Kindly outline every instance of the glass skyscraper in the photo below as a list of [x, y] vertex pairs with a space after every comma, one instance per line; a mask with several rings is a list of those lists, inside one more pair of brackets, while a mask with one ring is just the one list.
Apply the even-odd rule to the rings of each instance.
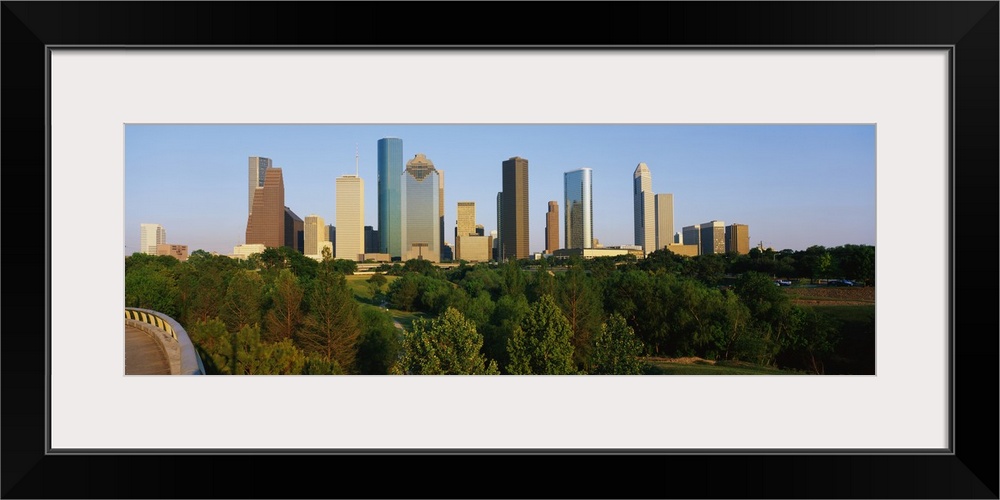
[[418, 154], [407, 163], [401, 179], [402, 189], [401, 203], [402, 207], [402, 260], [419, 258], [436, 262], [440, 262], [440, 194], [439, 175], [432, 162], [423, 154]]
[[401, 191], [400, 184], [403, 171], [402, 140], [398, 138], [387, 137], [377, 141], [377, 166], [378, 176], [377, 183], [378, 205], [378, 228], [380, 239], [380, 253], [386, 253], [394, 257], [402, 257], [402, 238]]
[[578, 248], [592, 248], [593, 242], [592, 172], [592, 168], [582, 168], [564, 173], [565, 211], [565, 248], [569, 249]]

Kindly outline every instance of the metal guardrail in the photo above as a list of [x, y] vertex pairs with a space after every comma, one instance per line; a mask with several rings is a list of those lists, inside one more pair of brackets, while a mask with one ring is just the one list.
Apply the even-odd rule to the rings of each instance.
[[[203, 363], [185, 330], [175, 319], [156, 311], [138, 308], [125, 308], [125, 317], [126, 323], [130, 323], [152, 334], [164, 349], [171, 367], [171, 374], [194, 375], [204, 375], [205, 371]], [[164, 335], [156, 335], [156, 331], [164, 333]]]

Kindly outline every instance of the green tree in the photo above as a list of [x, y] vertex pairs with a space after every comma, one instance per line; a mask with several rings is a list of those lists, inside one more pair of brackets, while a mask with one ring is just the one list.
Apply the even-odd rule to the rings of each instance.
[[264, 300], [263, 292], [264, 288], [264, 281], [256, 271], [237, 271], [229, 282], [223, 302], [221, 317], [231, 332], [236, 332], [244, 327], [259, 324], [261, 320], [261, 310]]
[[268, 336], [268, 340], [277, 341], [288, 339], [293, 339], [301, 323], [303, 315], [301, 307], [304, 292], [295, 275], [289, 269], [282, 269], [275, 281], [272, 297], [273, 305], [266, 315], [266, 321]]
[[527, 298], [523, 295], [512, 296], [503, 294], [495, 303], [492, 314], [492, 320], [483, 326], [482, 332], [484, 336], [484, 351], [489, 359], [496, 360], [499, 366], [505, 370], [508, 363], [508, 341], [513, 333], [529, 310], [530, 306]]
[[581, 268], [574, 266], [569, 269], [560, 279], [557, 286], [557, 303], [570, 326], [572, 333], [571, 341], [573, 346], [574, 362], [578, 367], [585, 367], [592, 345], [592, 339], [599, 329], [603, 318], [603, 305], [600, 297], [600, 293], [594, 279], [589, 278]]
[[446, 375], [455, 374], [490, 375], [499, 373], [495, 361], [488, 361], [481, 352], [484, 337], [478, 333], [474, 323], [465, 318], [459, 311], [453, 308], [447, 308], [443, 314], [431, 320], [419, 319], [414, 321], [412, 331], [404, 334], [402, 359], [393, 367], [393, 372], [404, 374]]
[[400, 355], [402, 340], [402, 331], [395, 327], [391, 318], [380, 310], [365, 306], [361, 311], [363, 331], [358, 347], [356, 363], [358, 370], [361, 374], [375, 374], [384, 375], [389, 373], [392, 366]]
[[135, 307], [155, 310], [173, 317], [177, 317], [180, 311], [178, 305], [180, 296], [173, 272], [154, 260], [150, 260], [141, 264], [132, 264], [125, 275], [125, 306], [130, 307]]
[[335, 361], [340, 368], [349, 373], [354, 371], [357, 345], [361, 335], [361, 322], [358, 304], [354, 299], [343, 275], [322, 270], [310, 289], [308, 303], [309, 311], [295, 341], [308, 353], [314, 353], [326, 362]]
[[636, 375], [641, 373], [642, 364], [639, 359], [643, 349], [642, 344], [635, 335], [633, 330], [621, 315], [612, 314], [602, 326], [594, 341], [594, 348], [591, 356], [590, 373], [606, 375]]
[[569, 374], [576, 373], [573, 358], [572, 329], [565, 317], [551, 296], [546, 295], [530, 307], [528, 313], [514, 330], [507, 344], [509, 360], [507, 371], [512, 374]]
[[371, 290], [373, 297], [377, 299], [382, 292], [384, 287], [387, 283], [387, 278], [383, 274], [376, 272], [367, 280], [367, 284]]

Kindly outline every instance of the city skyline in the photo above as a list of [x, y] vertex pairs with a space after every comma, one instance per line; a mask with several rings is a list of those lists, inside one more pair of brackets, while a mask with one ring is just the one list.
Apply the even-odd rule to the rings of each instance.
[[[284, 204], [297, 214], [315, 214], [336, 221], [334, 179], [357, 170], [366, 187], [363, 224], [379, 230], [377, 141], [390, 137], [400, 138], [401, 160], [422, 152], [450, 172], [444, 203], [444, 239], [452, 245], [458, 200], [478, 203], [477, 222], [485, 225], [487, 234], [496, 229], [496, 193], [502, 191], [502, 163], [515, 156], [529, 160], [529, 253], [543, 252], [548, 200], [563, 200], [563, 174], [582, 168], [593, 168], [594, 236], [605, 246], [633, 244], [633, 172], [639, 162], [649, 166], [653, 193], [672, 193], [675, 229], [714, 220], [748, 225], [752, 245], [800, 250], [812, 245], [875, 244], [875, 127], [871, 125], [127, 125], [125, 146], [125, 256], [138, 250], [138, 224], [154, 222], [172, 228], [171, 242], [226, 255], [244, 241], [247, 211], [243, 208], [248, 157], [269, 158], [275, 168], [283, 168]], [[169, 192], [178, 203], [152, 203], [148, 198]]]

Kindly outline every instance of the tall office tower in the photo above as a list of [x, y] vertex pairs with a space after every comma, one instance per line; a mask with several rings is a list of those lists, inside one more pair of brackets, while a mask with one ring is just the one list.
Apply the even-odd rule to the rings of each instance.
[[559, 236], [558, 201], [549, 201], [546, 217], [545, 248], [545, 253], [551, 254], [560, 247], [558, 242]]
[[734, 252], [741, 255], [745, 255], [749, 253], [750, 245], [750, 241], [748, 229], [748, 225], [735, 223], [726, 227], [725, 232], [725, 253]]
[[335, 225], [338, 229], [338, 235], [334, 255], [339, 259], [345, 259], [357, 262], [364, 256], [364, 187], [363, 180], [357, 175], [344, 175], [336, 179], [336, 206]]
[[501, 239], [501, 235], [503, 234], [503, 193], [502, 191], [497, 194], [497, 207], [496, 211], [497, 219], [497, 235], [494, 240], [496, 245], [495, 258], [496, 261], [501, 262], [504, 260], [504, 256], [503, 247]]
[[476, 227], [475, 202], [471, 201], [459, 201], [457, 204], [456, 236], [464, 236], [476, 233]]
[[285, 241], [284, 190], [282, 172], [281, 168], [266, 168], [263, 187], [254, 191], [253, 207], [248, 219], [246, 234], [246, 244], [262, 244], [266, 247], [282, 247]]
[[440, 257], [440, 261], [448, 260], [452, 260], [451, 249], [446, 248], [444, 239], [445, 231], [445, 226], [444, 187], [444, 174], [442, 170], [437, 170], [438, 176], [438, 182], [439, 194], [438, 198], [439, 230], [439, 248], [441, 253]]
[[654, 251], [656, 233], [655, 220], [655, 204], [650, 171], [645, 163], [640, 162], [634, 171], [633, 178], [634, 224], [634, 244], [642, 247], [645, 254]]
[[475, 227], [475, 234], [479, 236], [485, 236], [485, 231], [484, 226], [480, 224], [476, 224]]
[[502, 162], [503, 208], [503, 226], [501, 230], [501, 243], [504, 249], [503, 254], [504, 259], [520, 259], [529, 257], [529, 189], [528, 160], [516, 156]]
[[287, 205], [285, 208], [285, 231], [284, 246], [294, 249], [300, 253], [304, 253], [304, 221], [295, 214]]
[[439, 185], [438, 174], [432, 162], [423, 154], [418, 154], [408, 162], [402, 175], [401, 186], [402, 225], [401, 230], [403, 254], [400, 258], [405, 261], [416, 258], [439, 262], [441, 254], [440, 243]]
[[148, 223], [140, 223], [140, 244], [139, 251], [144, 254], [157, 255], [157, 245], [166, 243], [165, 229], [160, 224]]
[[[329, 239], [331, 243], [331, 250], [335, 252], [336, 244], [336, 227], [333, 225], [328, 225]], [[336, 253], [334, 253], [333, 256], [336, 257]]]
[[264, 157], [251, 156], [249, 159], [248, 178], [249, 176], [248, 189], [248, 216], [253, 210], [253, 202], [255, 190], [263, 187], [265, 178], [265, 170], [272, 167], [272, 160]]
[[378, 230], [380, 234], [380, 253], [386, 253], [393, 257], [398, 257], [402, 256], [401, 229], [402, 220], [401, 213], [401, 190], [400, 183], [403, 170], [402, 139], [388, 137], [377, 141], [377, 165], [378, 177], [377, 181], [378, 203]]
[[656, 220], [655, 224], [656, 228], [655, 234], [656, 246], [655, 250], [660, 250], [670, 244], [675, 242], [673, 218], [673, 198], [672, 194], [655, 194], [655, 216]]
[[500, 260], [499, 230], [490, 230], [490, 236], [492, 240], [492, 260], [496, 261]]
[[379, 231], [372, 226], [364, 226], [365, 249], [365, 253], [379, 253], [380, 246]]
[[714, 220], [700, 225], [700, 229], [701, 233], [700, 238], [701, 249], [699, 252], [700, 255], [714, 254], [720, 254], [725, 253], [725, 227], [724, 222]]
[[462, 238], [472, 235], [476, 235], [477, 227], [475, 220], [475, 202], [469, 201], [461, 201], [457, 203], [457, 218], [455, 230], [455, 259], [462, 259]]
[[565, 248], [569, 249], [578, 248], [593, 248], [593, 216], [592, 193], [592, 169], [587, 167], [564, 173], [565, 213]]
[[313, 257], [322, 255], [323, 242], [328, 240], [328, 229], [323, 218], [314, 214], [306, 216], [304, 223], [304, 255]]
[[701, 242], [701, 226], [696, 224], [697, 225], [683, 227], [681, 242], [685, 245], [697, 245], [698, 249], [698, 253], [700, 256], [702, 247]]

